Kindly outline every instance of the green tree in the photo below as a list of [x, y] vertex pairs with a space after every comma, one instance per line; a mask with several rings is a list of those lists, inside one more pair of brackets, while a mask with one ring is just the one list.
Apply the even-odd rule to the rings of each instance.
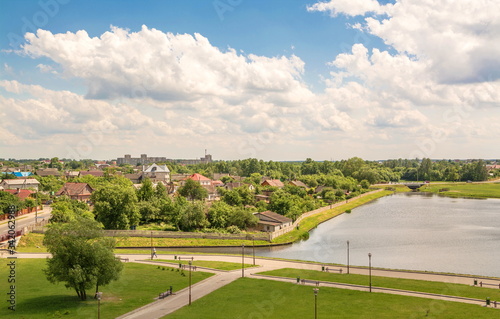
[[181, 219], [180, 224], [180, 229], [184, 231], [190, 231], [199, 230], [209, 226], [208, 220], [207, 220], [205, 212], [205, 206], [203, 202], [197, 201], [189, 204], [186, 210]]
[[96, 291], [100, 286], [108, 284], [113, 280], [117, 280], [123, 267], [120, 261], [115, 258], [113, 251], [115, 242], [112, 238], [104, 237], [100, 224], [94, 220], [80, 218], [71, 223], [56, 223], [49, 226], [44, 238], [44, 244], [53, 257], [47, 259], [47, 267], [44, 271], [49, 281], [53, 283], [64, 282], [67, 288], [74, 289], [78, 296], [82, 300], [86, 300], [87, 296], [86, 291], [95, 285]]
[[233, 209], [230, 205], [223, 201], [216, 201], [211, 206], [208, 211], [207, 217], [210, 224], [212, 228], [216, 228], [221, 229], [225, 228], [229, 226], [229, 220], [232, 213]]
[[188, 179], [183, 187], [179, 188], [178, 193], [186, 198], [190, 200], [202, 200], [208, 197], [208, 193], [206, 189], [201, 186], [200, 183], [190, 179]]
[[102, 223], [106, 229], [128, 229], [132, 226], [138, 225], [140, 219], [140, 215], [137, 204], [138, 203], [136, 194], [133, 188], [113, 184], [106, 187], [101, 187], [92, 193], [91, 200], [94, 204], [94, 209], [93, 211], [96, 217], [96, 220]]
[[72, 222], [79, 218], [85, 218], [93, 220], [95, 215], [90, 212], [86, 203], [79, 201], [70, 199], [67, 197], [60, 197], [57, 201], [52, 204], [52, 208], [51, 217], [49, 221], [52, 223], [63, 223]]
[[149, 178], [144, 178], [141, 183], [141, 187], [137, 190], [137, 197], [139, 201], [149, 201], [153, 198], [155, 191], [153, 185], [153, 184]]
[[0, 214], [8, 214], [9, 212], [9, 208], [12, 204], [13, 205], [15, 206], [17, 210], [19, 210], [23, 208], [23, 204], [18, 197], [10, 193], [2, 191], [0, 191]]

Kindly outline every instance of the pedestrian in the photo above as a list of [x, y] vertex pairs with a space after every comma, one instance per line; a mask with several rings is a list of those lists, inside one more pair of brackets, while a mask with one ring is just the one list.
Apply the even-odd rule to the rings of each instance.
[[156, 250], [157, 249], [153, 248], [152, 258], [157, 257], [155, 258], [159, 258], [157, 256]]

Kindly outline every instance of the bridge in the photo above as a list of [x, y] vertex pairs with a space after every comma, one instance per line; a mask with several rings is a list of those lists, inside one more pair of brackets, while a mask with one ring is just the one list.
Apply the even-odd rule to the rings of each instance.
[[426, 184], [424, 183], [404, 183], [406, 184], [402, 184], [413, 190], [414, 191], [423, 186], [424, 185]]

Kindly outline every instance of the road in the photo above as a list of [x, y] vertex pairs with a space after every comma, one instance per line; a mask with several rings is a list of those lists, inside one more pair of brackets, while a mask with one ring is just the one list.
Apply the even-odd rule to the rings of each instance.
[[[15, 227], [16, 231], [21, 230], [25, 227], [35, 224], [35, 217], [38, 216], [38, 221], [42, 221], [42, 220], [50, 218], [50, 214], [53, 209], [49, 206], [43, 206], [43, 210], [39, 210], [38, 213], [35, 212], [16, 217], [15, 221], [16, 221]], [[0, 221], [0, 235], [8, 234], [8, 220]]]

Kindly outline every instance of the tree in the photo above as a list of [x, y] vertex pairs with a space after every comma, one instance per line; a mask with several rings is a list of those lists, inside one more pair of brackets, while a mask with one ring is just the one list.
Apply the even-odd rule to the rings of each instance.
[[75, 200], [70, 199], [67, 197], [60, 197], [57, 201], [52, 204], [52, 208], [51, 217], [49, 221], [52, 223], [64, 223], [71, 222], [79, 218], [85, 218], [93, 220], [95, 216], [90, 212], [86, 203]]
[[183, 187], [181, 187], [178, 191], [179, 194], [190, 200], [202, 200], [208, 197], [208, 193], [206, 189], [201, 186], [200, 183], [190, 179], [188, 179]]
[[44, 244], [53, 257], [47, 259], [47, 268], [43, 270], [47, 278], [51, 283], [64, 282], [66, 287], [74, 289], [81, 301], [87, 298], [86, 290], [94, 286], [96, 287], [96, 292], [99, 286], [108, 284], [112, 281], [118, 279], [123, 266], [120, 261], [115, 258], [113, 251], [115, 243], [113, 238], [103, 237], [103, 232], [100, 224], [94, 220], [79, 218], [71, 223], [59, 223], [51, 224], [44, 237]]
[[102, 222], [106, 229], [128, 229], [132, 226], [138, 225], [140, 219], [140, 215], [137, 204], [138, 203], [135, 191], [130, 187], [126, 187], [119, 185], [108, 185], [110, 186], [98, 188], [92, 195], [91, 200], [94, 204], [94, 212], [97, 221]]
[[223, 201], [217, 201], [212, 204], [209, 210], [207, 216], [209, 222], [212, 228], [216, 228], [221, 229], [225, 228], [229, 226], [228, 221], [233, 211], [233, 209], [230, 205]]
[[146, 179], [142, 180], [141, 186], [137, 191], [137, 197], [139, 201], [150, 201], [153, 197], [155, 192], [154, 189], [153, 184], [149, 178], [144, 178]]
[[189, 231], [198, 230], [209, 226], [208, 220], [207, 220], [205, 212], [205, 205], [201, 202], [191, 202], [182, 217], [180, 223], [180, 229], [184, 231]]

